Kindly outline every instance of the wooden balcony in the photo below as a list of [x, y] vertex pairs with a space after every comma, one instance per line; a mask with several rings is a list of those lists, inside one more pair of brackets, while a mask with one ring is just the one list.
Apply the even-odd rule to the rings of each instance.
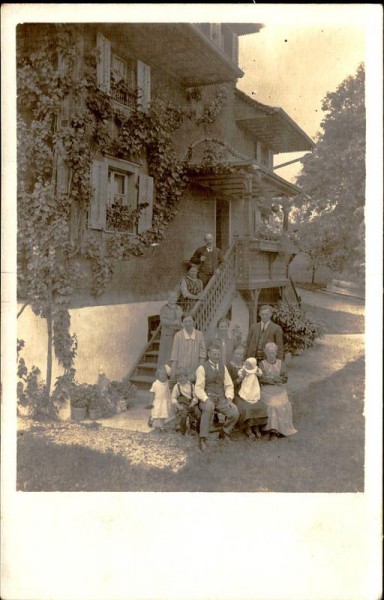
[[241, 238], [236, 241], [236, 270], [237, 274], [236, 283], [237, 290], [250, 290], [274, 287], [281, 287], [288, 284], [287, 267], [287, 255], [281, 242], [268, 240], [259, 240], [251, 238]]

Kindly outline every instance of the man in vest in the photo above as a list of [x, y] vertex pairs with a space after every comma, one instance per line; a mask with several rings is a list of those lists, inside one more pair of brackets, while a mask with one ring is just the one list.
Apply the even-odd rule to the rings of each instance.
[[208, 233], [204, 235], [205, 246], [199, 247], [195, 252], [190, 261], [192, 264], [196, 264], [199, 268], [198, 277], [203, 282], [203, 286], [205, 287], [213, 275], [219, 268], [224, 261], [222, 253], [220, 249], [214, 246], [212, 234]]
[[247, 351], [246, 355], [249, 357], [254, 357], [258, 360], [262, 360], [265, 358], [264, 351], [265, 345], [270, 342], [274, 342], [278, 346], [277, 358], [283, 360], [284, 356], [283, 347], [283, 333], [281, 327], [270, 320], [273, 311], [270, 305], [264, 305], [260, 307], [259, 315], [261, 320], [255, 325], [251, 327], [248, 335], [247, 346]]
[[200, 402], [199, 405], [201, 412], [201, 416], [199, 434], [199, 446], [202, 451], [206, 451], [206, 446], [214, 411], [225, 415], [225, 421], [219, 437], [231, 441], [230, 434], [238, 419], [239, 415], [238, 410], [233, 402], [234, 392], [233, 383], [227, 369], [221, 361], [221, 350], [219, 346], [213, 344], [209, 347], [208, 354], [208, 360], [196, 369], [196, 376], [195, 393]]

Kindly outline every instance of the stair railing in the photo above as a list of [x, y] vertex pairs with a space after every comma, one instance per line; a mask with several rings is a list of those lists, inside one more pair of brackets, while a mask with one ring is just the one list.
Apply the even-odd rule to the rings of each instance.
[[[236, 277], [236, 259], [235, 244], [232, 244], [224, 256], [224, 261], [220, 267], [219, 271], [213, 275], [203, 291], [201, 300], [197, 301], [189, 312], [193, 317], [195, 321], [195, 328], [206, 333], [213, 319], [217, 317], [217, 312], [223, 299], [230, 289], [235, 287]], [[160, 337], [161, 327], [160, 323], [154, 332], [139, 354], [140, 360], [149, 349], [154, 341]], [[127, 376], [132, 377], [137, 367], [137, 360]]]
[[235, 285], [236, 279], [236, 259], [235, 244], [232, 244], [224, 256], [224, 261], [220, 267], [219, 271], [214, 274], [203, 291], [201, 300], [198, 300], [190, 312], [194, 319], [196, 329], [206, 333], [213, 319], [217, 317], [217, 312], [224, 297]]

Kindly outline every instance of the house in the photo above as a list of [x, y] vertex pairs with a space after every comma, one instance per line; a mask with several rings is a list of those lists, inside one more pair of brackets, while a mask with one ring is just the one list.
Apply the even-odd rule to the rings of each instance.
[[[166, 178], [154, 177], [154, 141], [147, 152], [113, 150], [113, 146], [93, 154], [90, 166], [90, 179], [93, 189], [86, 221], [81, 221], [81, 209], [72, 201], [70, 235], [74, 240], [86, 230], [91, 231], [103, 245], [120, 233], [134, 246], [139, 235], [148, 241], [143, 251], [124, 260], [116, 260], [113, 276], [104, 293], [95, 299], [90, 292], [91, 273], [87, 261], [83, 262], [83, 284], [70, 299], [71, 331], [76, 332], [79, 344], [76, 368], [78, 381], [95, 382], [101, 369], [110, 378], [119, 379], [129, 373], [138, 385], [148, 386], [156, 362], [157, 318], [169, 290], [176, 288], [181, 279], [186, 263], [203, 240], [204, 233], [211, 231], [226, 257], [225, 266], [209, 283], [200, 302], [193, 309], [198, 328], [209, 335], [219, 318], [229, 314], [233, 322], [239, 324], [245, 337], [250, 323], [255, 321], [259, 302], [275, 302], [284, 295], [295, 294], [286, 270], [292, 251], [286, 235], [289, 208], [301, 190], [274, 173], [274, 155], [281, 153], [311, 150], [315, 144], [282, 109], [262, 104], [237, 89], [236, 82], [243, 74], [238, 63], [238, 41], [240, 36], [257, 33], [263, 25], [227, 23], [119, 23], [69, 25], [76, 44], [76, 76], [80, 82], [86, 67], [86, 54], [94, 51], [96, 84], [110, 98], [116, 114], [142, 116], [150, 113], [158, 98], [182, 109], [184, 116], [171, 135], [175, 156], [186, 165], [187, 184], [171, 218], [162, 223], [161, 241], [150, 243], [154, 222], [174, 207], [169, 199], [163, 214], [156, 203]], [[27, 308], [19, 319], [18, 336], [26, 340], [26, 359], [29, 364], [44, 364], [45, 332], [43, 323]], [[20, 52], [39, 45], [39, 24], [18, 26]], [[257, 234], [273, 215], [280, 214], [282, 235], [280, 240], [261, 240]], [[66, 127], [75, 108], [70, 89], [63, 99], [58, 126]], [[58, 179], [61, 192], [67, 193], [70, 177], [65, 159], [59, 156]], [[110, 136], [121, 139], [123, 126], [107, 115], [101, 123]], [[138, 219], [130, 218], [137, 211]], [[60, 55], [57, 68], [61, 68]]]

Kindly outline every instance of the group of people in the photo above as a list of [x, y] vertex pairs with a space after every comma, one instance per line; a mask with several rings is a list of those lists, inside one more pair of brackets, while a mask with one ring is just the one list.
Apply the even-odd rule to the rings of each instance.
[[233, 430], [237, 426], [251, 439], [261, 438], [264, 433], [269, 439], [291, 435], [296, 432], [292, 422], [292, 409], [286, 390], [287, 375], [283, 361], [283, 334], [281, 328], [271, 321], [272, 307], [265, 305], [260, 308], [260, 322], [250, 328], [246, 345], [234, 347], [234, 342], [229, 332], [229, 320], [220, 319], [215, 335], [208, 342], [208, 350], [203, 333], [196, 329], [193, 317], [189, 314], [183, 314], [182, 308], [177, 304], [177, 293], [170, 293], [167, 304], [162, 308], [160, 315], [162, 330], [157, 377], [151, 388], [153, 395], [149, 425], [162, 429], [172, 422], [176, 423], [182, 434], [196, 431], [199, 437], [199, 446], [202, 451], [206, 450], [208, 437], [212, 428], [219, 429], [219, 438], [230, 440]]

